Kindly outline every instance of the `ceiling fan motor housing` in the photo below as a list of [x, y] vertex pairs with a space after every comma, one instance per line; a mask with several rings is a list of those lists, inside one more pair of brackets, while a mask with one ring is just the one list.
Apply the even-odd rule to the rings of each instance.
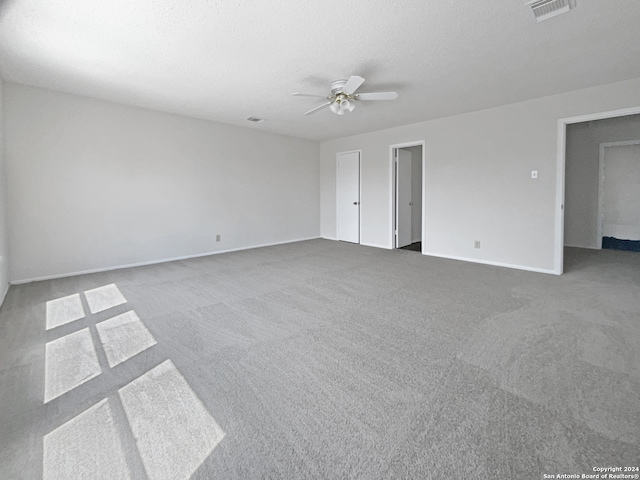
[[340, 93], [346, 84], [348, 80], [342, 79], [340, 80], [336, 80], [332, 82], [331, 83], [331, 90], [332, 94]]

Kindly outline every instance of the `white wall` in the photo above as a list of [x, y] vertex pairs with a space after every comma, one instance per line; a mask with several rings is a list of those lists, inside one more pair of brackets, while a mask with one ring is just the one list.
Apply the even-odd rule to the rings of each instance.
[[597, 237], [599, 172], [599, 143], [624, 141], [640, 139], [640, 114], [567, 125], [566, 150], [565, 211], [565, 245], [587, 248], [597, 248], [598, 241]]
[[[226, 250], [319, 236], [319, 145], [315, 142], [146, 110], [6, 82], [4, 90], [8, 192], [9, 249], [11, 253], [10, 280], [16, 281]], [[215, 242], [215, 234], [221, 234], [222, 242]]]
[[3, 119], [4, 115], [3, 92], [4, 86], [2, 79], [0, 79], [0, 306], [2, 303], [8, 289], [8, 260], [7, 237], [6, 208], [6, 188], [5, 165], [4, 132], [4, 123]]
[[[426, 201], [424, 206], [427, 222], [423, 249], [430, 254], [505, 265], [548, 272], [554, 272], [556, 200], [557, 141], [558, 120], [562, 118], [640, 106], [640, 78], [629, 81], [571, 92], [471, 113], [328, 141], [321, 142], [321, 234], [327, 238], [335, 238], [335, 153], [362, 148], [361, 243], [391, 248], [390, 170], [389, 145], [420, 140], [426, 140]], [[538, 170], [539, 178], [533, 181], [529, 175], [533, 169]], [[481, 249], [474, 249], [474, 239], [482, 242]]]

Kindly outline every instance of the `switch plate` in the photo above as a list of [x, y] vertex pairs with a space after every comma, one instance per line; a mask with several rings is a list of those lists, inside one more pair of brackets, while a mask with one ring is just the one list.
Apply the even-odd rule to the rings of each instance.
[[538, 177], [538, 171], [536, 170], [532, 170], [531, 173], [531, 178], [533, 179], [537, 179]]
[[221, 236], [222, 235], [218, 234], [216, 236], [216, 242], [220, 242], [221, 240]]

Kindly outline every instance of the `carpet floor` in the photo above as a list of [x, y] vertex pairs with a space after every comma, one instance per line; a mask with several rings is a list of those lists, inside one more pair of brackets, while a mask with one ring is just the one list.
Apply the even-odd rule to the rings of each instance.
[[0, 311], [0, 479], [261, 479], [541, 479], [545, 475], [594, 473], [594, 467], [640, 466], [640, 254], [566, 248], [564, 276], [555, 276], [423, 256], [406, 250], [384, 250], [325, 240], [314, 240], [167, 263], [12, 286]]

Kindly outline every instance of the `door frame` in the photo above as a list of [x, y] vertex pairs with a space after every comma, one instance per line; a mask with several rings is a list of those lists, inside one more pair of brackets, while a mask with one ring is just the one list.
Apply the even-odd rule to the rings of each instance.
[[640, 114], [640, 106], [628, 108], [564, 118], [560, 118], [557, 123], [557, 151], [556, 174], [556, 196], [554, 266], [553, 273], [560, 276], [563, 272], [564, 254], [564, 215], [565, 193], [566, 155], [566, 129], [568, 124], [580, 123], [617, 117]]
[[389, 208], [390, 228], [390, 234], [389, 241], [390, 249], [396, 249], [395, 233], [396, 215], [396, 195], [397, 181], [395, 173], [395, 167], [394, 163], [395, 159], [394, 150], [402, 148], [420, 146], [422, 147], [422, 175], [421, 184], [422, 188], [421, 197], [422, 206], [421, 225], [421, 253], [425, 255], [426, 247], [426, 220], [427, 216], [426, 193], [426, 143], [423, 139], [417, 141], [407, 142], [389, 145], [389, 159], [390, 197]]
[[604, 198], [604, 170], [605, 148], [623, 146], [640, 145], [640, 139], [636, 140], [611, 142], [599, 143], [599, 183], [598, 190], [597, 237], [597, 249], [602, 249], [603, 220], [604, 208], [603, 202]]
[[358, 191], [358, 244], [362, 244], [362, 203], [361, 199], [362, 195], [362, 149], [353, 149], [355, 150], [344, 151], [336, 153], [335, 167], [336, 175], [336, 190], [335, 194], [336, 202], [336, 225], [335, 223], [336, 240], [338, 237], [338, 222], [337, 207], [338, 209], [337, 200], [337, 177], [339, 170], [339, 161], [338, 159], [340, 155], [352, 153], [358, 153], [359, 157], [358, 174], [359, 174]]

